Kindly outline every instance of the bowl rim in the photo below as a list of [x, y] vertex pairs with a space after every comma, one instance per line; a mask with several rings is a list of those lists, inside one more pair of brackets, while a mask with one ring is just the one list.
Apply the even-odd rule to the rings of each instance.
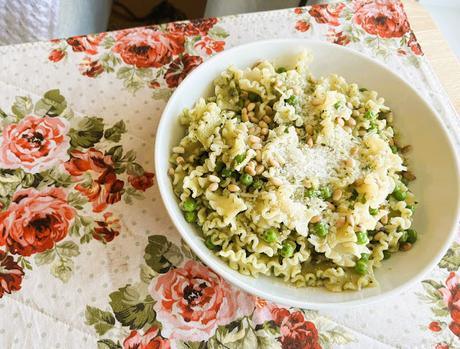
[[[174, 192], [166, 187], [171, 185], [168, 173], [161, 173], [160, 154], [160, 143], [156, 136], [154, 149], [155, 153], [155, 168], [156, 178], [161, 197], [169, 216], [182, 237], [201, 261], [230, 283], [249, 293], [282, 305], [302, 308], [327, 309], [347, 308], [355, 306], [366, 305], [381, 301], [401, 293], [416, 283], [420, 282], [425, 275], [436, 266], [453, 242], [460, 217], [460, 197], [457, 197], [455, 219], [450, 225], [450, 233], [434, 259], [402, 284], [394, 288], [376, 295], [372, 295], [359, 299], [338, 301], [331, 303], [324, 301], [315, 301], [287, 299], [247, 284], [241, 279], [230, 273], [235, 271], [227, 265], [216, 264], [209, 256], [204, 253], [204, 244], [198, 246], [192, 238], [187, 228], [175, 220], [175, 215], [169, 202], [170, 198], [174, 199]], [[383, 69], [416, 95], [432, 113], [441, 129], [454, 158], [454, 169], [458, 188], [460, 188], [459, 155], [454, 145], [453, 138], [448, 131], [438, 112], [430, 105], [420, 93], [397, 74], [382, 63], [354, 49], [318, 40], [297, 38], [284, 38], [280, 39], [259, 40], [232, 47], [211, 57], [195, 69], [183, 80], [170, 97], [161, 115], [156, 134], [162, 134], [163, 130], [168, 122], [164, 116], [169, 114], [176, 99], [180, 98], [182, 84], [200, 74], [208, 65], [226, 55], [230, 55], [235, 51], [247, 49], [253, 46], [286, 43], [298, 43], [308, 48], [308, 44], [322, 45], [332, 47], [337, 50], [357, 56]]]

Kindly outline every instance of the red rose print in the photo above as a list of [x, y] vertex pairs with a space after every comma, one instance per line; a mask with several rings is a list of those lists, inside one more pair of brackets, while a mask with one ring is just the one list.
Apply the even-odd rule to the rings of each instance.
[[205, 266], [190, 259], [183, 267], [174, 269], [153, 279], [149, 287], [149, 291], [156, 302], [154, 308], [157, 315], [157, 319], [162, 325], [162, 334], [171, 340], [203, 341], [209, 339], [215, 332], [218, 326], [227, 324], [236, 318], [250, 314], [254, 308], [254, 297], [234, 288], [218, 275]]
[[367, 33], [384, 38], [399, 38], [409, 31], [409, 25], [401, 3], [399, 1], [391, 0], [358, 0], [353, 3], [355, 9], [355, 13], [353, 19], [355, 23], [363, 28]]
[[435, 347], [435, 349], [450, 349], [449, 345], [444, 343], [438, 343]]
[[152, 81], [149, 83], [149, 87], [155, 89], [160, 88], [160, 84], [156, 81]]
[[460, 323], [455, 322], [451, 322], [449, 326], [449, 328], [452, 332], [453, 333], [459, 338], [460, 338]]
[[65, 57], [66, 53], [65, 51], [58, 49], [53, 49], [48, 57], [49, 60], [53, 62], [57, 62], [61, 60]]
[[303, 13], [303, 9], [301, 8], [295, 8], [294, 11], [294, 13], [299, 15]]
[[79, 69], [81, 74], [85, 76], [91, 77], [95, 77], [101, 74], [104, 70], [103, 66], [100, 64], [98, 60], [92, 61], [90, 57], [85, 57], [79, 65]]
[[204, 19], [198, 19], [189, 21], [179, 22], [172, 23], [168, 24], [167, 28], [169, 32], [177, 33], [181, 33], [188, 36], [193, 36], [200, 35], [204, 36], [208, 34], [209, 30], [217, 23], [217, 18], [206, 18]]
[[20, 290], [22, 281], [24, 274], [23, 269], [14, 261], [12, 256], [6, 254], [4, 251], [0, 250], [0, 299], [6, 293], [10, 294], [14, 291]]
[[339, 19], [342, 11], [345, 7], [345, 4], [339, 3], [335, 5], [331, 4], [320, 4], [311, 6], [309, 13], [312, 17], [314, 17], [317, 23], [324, 24], [328, 24], [332, 26], [340, 26], [340, 21]]
[[108, 33], [101, 33], [99, 34], [94, 34], [83, 36], [77, 36], [69, 38], [65, 41], [72, 47], [73, 52], [83, 52], [90, 55], [94, 55], [98, 53], [98, 47], [104, 38]]
[[414, 54], [419, 55], [423, 55], [423, 53], [419, 44], [417, 41], [415, 36], [414, 33], [411, 33], [408, 41], [408, 45], [411, 49]]
[[113, 217], [113, 213], [107, 212], [103, 215], [104, 221], [96, 221], [96, 225], [97, 225], [94, 229], [93, 234], [92, 234], [95, 239], [101, 241], [105, 243], [112, 241], [115, 237], [119, 235], [121, 226], [119, 219]]
[[149, 172], [144, 172], [144, 174], [140, 176], [129, 176], [128, 179], [129, 183], [136, 189], [138, 190], [145, 191], [153, 185], [154, 174]]
[[84, 172], [90, 171], [93, 178], [91, 182], [78, 183], [74, 188], [85, 195], [92, 204], [93, 208], [93, 212], [102, 212], [109, 204], [113, 204], [121, 200], [121, 196], [124, 188], [124, 181], [117, 179], [113, 166], [112, 158], [91, 147], [86, 153], [76, 150], [71, 151], [71, 159], [64, 164], [67, 171], [78, 181]]
[[50, 117], [46, 116], [42, 118], [33, 116], [27, 116], [18, 123], [9, 125], [4, 128], [0, 140], [0, 167], [4, 169], [14, 169], [21, 168], [30, 173], [37, 173], [50, 168], [68, 159], [67, 151], [70, 145], [67, 134], [69, 127], [67, 120], [57, 117]]
[[76, 185], [75, 189], [81, 192], [92, 204], [93, 208], [93, 212], [101, 212], [107, 208], [110, 205], [120, 201], [124, 187], [124, 181], [117, 179], [117, 178], [113, 168], [108, 168], [105, 172], [100, 175], [97, 179], [88, 184], [86, 183]]
[[75, 210], [66, 202], [66, 195], [63, 189], [59, 188], [50, 188], [39, 191], [32, 189], [25, 189], [17, 191], [12, 198], [12, 202], [6, 211], [0, 213], [0, 245], [6, 245], [8, 249], [11, 253], [28, 256], [34, 253], [45, 251], [53, 247], [55, 243], [65, 238], [68, 232], [70, 224], [75, 215]]
[[301, 20], [300, 20], [296, 22], [295, 28], [297, 31], [304, 32], [308, 31], [310, 28], [310, 24], [308, 22]]
[[114, 52], [119, 53], [123, 61], [127, 64], [136, 66], [138, 68], [146, 68], [153, 67], [157, 68], [169, 63], [174, 55], [178, 55], [184, 51], [184, 35], [177, 33], [165, 33], [147, 28], [139, 28], [135, 29], [121, 31], [116, 37], [117, 40], [113, 48]]
[[170, 349], [170, 345], [168, 340], [158, 335], [159, 331], [158, 327], [153, 326], [146, 331], [144, 335], [141, 335], [137, 330], [131, 331], [130, 335], [124, 340], [123, 345], [123, 349]]
[[281, 336], [279, 340], [283, 349], [321, 349], [319, 342], [318, 332], [314, 324], [310, 321], [306, 321], [303, 312], [297, 311], [290, 313], [289, 310], [282, 308], [277, 308], [272, 311], [274, 321], [280, 328]]
[[428, 327], [429, 329], [434, 332], [438, 332], [441, 331], [441, 327], [439, 323], [440, 322], [434, 321], [432, 322], [428, 325]]
[[334, 31], [336, 30], [329, 30], [327, 34], [328, 40], [336, 44], [340, 45], [345, 46], [350, 43], [350, 38], [341, 31], [339, 32]]
[[113, 162], [111, 156], [105, 155], [100, 151], [94, 148], [90, 148], [87, 152], [83, 152], [75, 149], [71, 151], [71, 159], [65, 163], [65, 167], [69, 174], [77, 178], [88, 171], [92, 171], [98, 173], [102, 173], [108, 168], [113, 167]]
[[219, 52], [223, 51], [225, 46], [225, 42], [224, 41], [220, 41], [214, 40], [206, 36], [200, 41], [199, 41], [195, 44], [195, 48], [198, 48], [208, 55], [210, 55], [214, 52]]
[[177, 58], [170, 64], [166, 73], [164, 77], [167, 83], [168, 87], [172, 88], [177, 87], [182, 80], [195, 68], [203, 62], [203, 59], [199, 56], [192, 56], [188, 54], [185, 54], [181, 57]]

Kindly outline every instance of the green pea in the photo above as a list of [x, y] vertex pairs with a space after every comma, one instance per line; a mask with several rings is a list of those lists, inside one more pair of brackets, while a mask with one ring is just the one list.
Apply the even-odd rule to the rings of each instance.
[[407, 231], [404, 231], [400, 238], [399, 237], [399, 242], [403, 243], [407, 241], [408, 239], [408, 235]]
[[396, 200], [401, 201], [405, 200], [407, 196], [407, 193], [401, 189], [399, 188], [397, 188], [393, 191], [392, 195]]
[[406, 208], [412, 211], [413, 213], [415, 210], [415, 205], [406, 205]]
[[398, 150], [397, 146], [393, 145], [394, 146], [390, 146], [392, 153], [396, 154], [398, 151]]
[[328, 228], [326, 224], [321, 222], [317, 222], [319, 223], [315, 223], [314, 227], [314, 231], [317, 236], [321, 237], [325, 237], [328, 233]]
[[223, 177], [229, 177], [231, 176], [233, 171], [231, 169], [225, 168], [224, 168], [221, 173]]
[[243, 185], [248, 186], [252, 184], [253, 182], [253, 177], [250, 175], [246, 173], [242, 174], [239, 180]]
[[212, 250], [216, 249], [217, 246], [212, 242], [211, 237], [207, 237], [205, 241], [205, 244], [208, 249]]
[[337, 111], [341, 106], [342, 105], [341, 101], [336, 102], [334, 105], [334, 107]]
[[219, 161], [216, 163], [215, 170], [218, 174], [219, 173], [224, 169], [225, 165], [222, 161]]
[[287, 258], [291, 257], [294, 253], [296, 246], [294, 242], [290, 241], [285, 241], [282, 246], [281, 250], [280, 251], [280, 255], [285, 258]]
[[184, 215], [185, 219], [188, 223], [192, 223], [196, 222], [197, 216], [196, 212], [194, 211], [190, 212], [185, 212]]
[[332, 197], [332, 192], [330, 188], [328, 187], [324, 187], [320, 189], [320, 194], [322, 198], [322, 199], [327, 200]]
[[257, 102], [261, 101], [261, 97], [258, 94], [251, 91], [252, 92], [248, 92], [248, 99], [252, 102]]
[[246, 157], [246, 155], [244, 154], [239, 154], [235, 156], [234, 160], [236, 164], [239, 164], [243, 162]]
[[384, 253], [383, 254], [384, 260], [385, 260], [389, 259], [391, 256], [391, 252], [390, 252], [386, 250], [382, 252]]
[[197, 206], [197, 204], [195, 200], [191, 198], [188, 198], [184, 201], [183, 206], [184, 211], [188, 212], [192, 212], [196, 210]]
[[291, 95], [287, 100], [286, 98], [285, 102], [293, 106], [295, 106], [296, 105], [298, 101], [297, 102], [297, 97], [293, 95]]
[[278, 67], [276, 70], [277, 73], [280, 74], [288, 71], [287, 70], [285, 67]]
[[364, 118], [370, 120], [374, 119], [375, 117], [375, 113], [372, 112], [372, 111], [368, 111], [364, 114]]
[[408, 229], [407, 231], [406, 229], [407, 237], [407, 242], [414, 244], [417, 240], [417, 232], [413, 229]]
[[379, 211], [379, 209], [377, 208], [371, 208], [370, 206], [369, 211], [369, 213], [373, 216], [377, 215]]
[[317, 197], [319, 194], [320, 193], [316, 190], [312, 188], [308, 188], [310, 189], [307, 189], [304, 193], [305, 196], [309, 198]]
[[274, 228], [270, 228], [264, 232], [263, 235], [263, 239], [268, 243], [272, 243], [276, 242], [278, 238], [278, 234], [276, 229]]
[[368, 261], [370, 256], [370, 255], [366, 253], [362, 253], [360, 259], [366, 261]]
[[263, 185], [263, 181], [261, 179], [257, 178], [253, 181], [252, 186], [252, 188], [256, 189], [257, 191], [257, 189], [261, 189]]
[[362, 245], [367, 244], [369, 241], [368, 237], [366, 232], [362, 231], [358, 231], [356, 234], [357, 238], [357, 244]]
[[356, 262], [354, 269], [357, 273], [361, 275], [365, 275], [367, 273], [368, 269], [367, 265], [367, 261], [361, 259]]

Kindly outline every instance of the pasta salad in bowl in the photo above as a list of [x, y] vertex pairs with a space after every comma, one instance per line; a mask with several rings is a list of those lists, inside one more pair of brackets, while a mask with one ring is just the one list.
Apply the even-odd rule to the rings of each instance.
[[[266, 58], [257, 54], [250, 64], [235, 62], [217, 64], [200, 94], [179, 109], [176, 104], [174, 113], [165, 108], [166, 117], [173, 118], [182, 131], [169, 139], [167, 149], [159, 151], [158, 138], [156, 147], [157, 175], [170, 183], [159, 184], [163, 197], [164, 186], [168, 186], [168, 200], [176, 199], [173, 219], [181, 219], [184, 224], [176, 224], [184, 237], [198, 256], [228, 279], [249, 291], [285, 304], [305, 306], [319, 306], [360, 302], [403, 287], [420, 269], [396, 282], [392, 279], [412, 253], [423, 253], [417, 246], [425, 243], [426, 229], [417, 223], [418, 200], [424, 209], [424, 195], [418, 195], [419, 167], [410, 154], [417, 154], [418, 143], [409, 141], [412, 133], [398, 123], [400, 116], [399, 106], [385, 100], [386, 94], [380, 95], [372, 80], [366, 81], [357, 73], [356, 80], [342, 75], [344, 61], [337, 64], [338, 70], [324, 68], [323, 50], [336, 50], [328, 44], [304, 42], [282, 53], [268, 52]], [[359, 59], [386, 69], [364, 57], [353, 53]], [[352, 54], [347, 50], [337, 48], [342, 55]], [[451, 179], [458, 191], [458, 176]], [[189, 79], [200, 74], [201, 66]], [[414, 226], [422, 229], [420, 238]], [[458, 207], [454, 207], [453, 217], [457, 215]], [[456, 176], [456, 157], [454, 157], [454, 171]], [[427, 170], [421, 169], [422, 178]], [[286, 45], [290, 40], [278, 42]], [[158, 165], [159, 155], [163, 164]]]

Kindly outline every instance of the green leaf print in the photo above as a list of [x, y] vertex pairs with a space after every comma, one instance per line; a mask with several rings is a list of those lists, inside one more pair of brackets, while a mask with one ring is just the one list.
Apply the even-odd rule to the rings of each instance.
[[79, 255], [80, 253], [79, 247], [75, 242], [71, 241], [66, 241], [62, 243], [61, 243], [56, 246], [59, 255], [66, 257], [74, 257]]
[[109, 339], [102, 339], [97, 342], [97, 349], [122, 349], [122, 347], [120, 343], [119, 342], [115, 343], [113, 340]]
[[179, 247], [168, 241], [167, 238], [161, 235], [154, 235], [148, 237], [148, 244], [145, 249], [144, 257], [146, 264], [152, 268], [155, 271], [159, 273], [165, 273], [173, 267], [181, 264], [183, 260], [183, 256], [180, 251]]
[[56, 257], [56, 253], [54, 249], [50, 249], [35, 255], [34, 260], [36, 261], [35, 262], [38, 266], [52, 263], [55, 259]]
[[224, 29], [218, 26], [214, 26], [210, 31], [209, 29], [208, 36], [209, 36], [214, 39], [224, 39], [228, 37], [229, 35]]
[[56, 277], [60, 279], [64, 283], [68, 282], [73, 272], [73, 268], [74, 264], [72, 260], [68, 258], [60, 258], [60, 259], [54, 262], [51, 266], [51, 274]]
[[129, 162], [126, 169], [128, 175], [137, 176], [141, 176], [144, 174], [144, 170], [142, 166], [135, 162]]
[[89, 148], [94, 146], [95, 144], [99, 142], [103, 135], [104, 126], [102, 118], [94, 117], [88, 117], [81, 120], [78, 124], [77, 130], [73, 128], [69, 131], [69, 135], [71, 139], [71, 146], [76, 147]]
[[63, 112], [67, 107], [67, 103], [64, 97], [60, 93], [59, 89], [48, 90], [44, 95], [44, 98], [40, 99], [35, 105], [34, 111], [36, 115], [41, 116], [49, 116], [53, 117], [58, 116], [63, 113]]
[[95, 307], [87, 306], [85, 313], [86, 323], [89, 325], [94, 327], [98, 335], [102, 336], [108, 331], [113, 328], [115, 324], [115, 319], [111, 312], [101, 310]]
[[155, 321], [156, 314], [153, 308], [154, 302], [150, 295], [145, 296], [140, 294], [140, 292], [134, 287], [130, 285], [127, 285], [110, 294], [109, 296], [111, 300], [110, 304], [117, 320], [124, 326], [128, 326], [132, 329], [141, 329], [147, 324], [151, 324]]
[[23, 118], [32, 112], [33, 106], [31, 98], [28, 96], [17, 96], [13, 105], [11, 109], [13, 114], [17, 117], [18, 120]]
[[120, 142], [122, 134], [126, 133], [127, 129], [125, 124], [123, 120], [121, 120], [113, 125], [112, 127], [105, 130], [104, 134], [104, 138], [105, 138], [110, 141], [116, 142]]
[[258, 339], [254, 328], [252, 328], [250, 321], [246, 318], [241, 319], [228, 325], [219, 327], [214, 336], [210, 338], [207, 344], [209, 349], [219, 349], [223, 348], [232, 349], [247, 349], [258, 348]]
[[460, 267], [460, 244], [456, 242], [454, 242], [450, 249], [447, 252], [439, 263], [439, 267], [442, 268], [446, 269], [449, 271], [457, 271]]

